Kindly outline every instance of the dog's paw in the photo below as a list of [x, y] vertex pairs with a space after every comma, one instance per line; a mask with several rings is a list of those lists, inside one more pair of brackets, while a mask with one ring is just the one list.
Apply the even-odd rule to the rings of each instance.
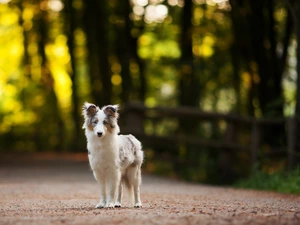
[[112, 203], [108, 203], [105, 207], [106, 208], [114, 208], [116, 206]]
[[113, 206], [116, 208], [121, 208], [122, 207], [120, 203], [117, 203]]
[[97, 208], [104, 208], [105, 206], [105, 204], [103, 203], [99, 203], [94, 207]]
[[134, 206], [134, 208], [142, 208], [142, 204], [140, 203], [136, 203]]

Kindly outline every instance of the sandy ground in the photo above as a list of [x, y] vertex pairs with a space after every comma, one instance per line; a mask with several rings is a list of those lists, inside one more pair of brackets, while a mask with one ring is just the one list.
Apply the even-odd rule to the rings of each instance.
[[137, 209], [131, 207], [130, 202], [126, 198], [122, 208], [114, 209], [95, 209], [98, 199], [98, 188], [90, 170], [85, 156], [79, 155], [74, 156], [62, 155], [42, 155], [37, 156], [19, 156], [16, 162], [13, 156], [1, 156], [0, 163], [0, 224], [40, 224], [44, 225], [49, 224], [113, 224], [143, 225], [152, 224], [172, 224], [176, 225], [195, 224], [288, 224], [300, 224], [300, 196], [279, 194], [270, 192], [253, 191], [193, 184], [175, 181], [150, 175], [143, 175], [142, 195], [143, 208]]

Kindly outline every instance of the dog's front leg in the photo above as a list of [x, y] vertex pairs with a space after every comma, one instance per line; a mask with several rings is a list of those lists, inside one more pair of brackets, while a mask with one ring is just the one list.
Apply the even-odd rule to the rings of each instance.
[[97, 176], [94, 172], [94, 175], [99, 184], [100, 188], [100, 198], [99, 203], [94, 207], [99, 208], [104, 208], [106, 205], [106, 195], [105, 178], [102, 176]]
[[115, 204], [116, 192], [120, 179], [120, 175], [119, 171], [115, 171], [117, 172], [110, 174], [107, 178], [107, 185], [108, 189], [107, 198], [106, 207], [109, 208], [114, 208]]

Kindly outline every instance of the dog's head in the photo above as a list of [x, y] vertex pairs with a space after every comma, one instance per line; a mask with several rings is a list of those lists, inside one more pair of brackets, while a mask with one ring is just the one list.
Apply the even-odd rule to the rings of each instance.
[[84, 129], [87, 129], [91, 131], [96, 135], [99, 137], [101, 137], [105, 136], [106, 132], [113, 133], [117, 133], [119, 132], [119, 128], [117, 124], [117, 122], [119, 115], [117, 111], [118, 111], [118, 105], [108, 105], [101, 108], [101, 109], [95, 105], [91, 103], [90, 103], [85, 102], [83, 106], [83, 115], [85, 119], [83, 126]]

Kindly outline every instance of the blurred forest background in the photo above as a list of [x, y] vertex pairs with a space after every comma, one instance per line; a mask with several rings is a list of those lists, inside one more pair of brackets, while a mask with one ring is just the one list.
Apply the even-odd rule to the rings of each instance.
[[[300, 48], [297, 44], [300, 40], [300, 1], [294, 0], [84, 0], [0, 0], [0, 152], [29, 152], [46, 151], [75, 152], [86, 151], [84, 134], [81, 128], [82, 122], [81, 109], [83, 102], [89, 101], [101, 106], [110, 103], [119, 104], [123, 107], [130, 103], [139, 103], [148, 107], [164, 106], [177, 108], [182, 106], [198, 108], [203, 111], [237, 115], [254, 118], [283, 118], [300, 116]], [[218, 166], [222, 149], [205, 149], [192, 154], [187, 153], [200, 146], [180, 145], [162, 149], [147, 149], [147, 168], [151, 171], [159, 170], [169, 175], [179, 173], [166, 160], [155, 164], [150, 159], [158, 151], [170, 151], [175, 148], [172, 154], [186, 159], [190, 158], [198, 160], [199, 174], [187, 169], [182, 172], [186, 178], [199, 181], [222, 182], [211, 179], [218, 176]], [[205, 123], [199, 128], [199, 122], [192, 120], [182, 119], [176, 120], [164, 121], [158, 125], [162, 135], [181, 132], [211, 139], [226, 129], [222, 123], [210, 124]], [[262, 144], [263, 151], [270, 151], [270, 145], [285, 145], [286, 128], [284, 125], [275, 129], [270, 127], [267, 131]], [[234, 155], [235, 175], [240, 176], [248, 169], [243, 168], [245, 161], [249, 161], [249, 154]], [[251, 139], [248, 133], [240, 133], [242, 141]], [[282, 166], [285, 162], [282, 160], [271, 169]], [[145, 122], [144, 127], [147, 132], [152, 126]]]

